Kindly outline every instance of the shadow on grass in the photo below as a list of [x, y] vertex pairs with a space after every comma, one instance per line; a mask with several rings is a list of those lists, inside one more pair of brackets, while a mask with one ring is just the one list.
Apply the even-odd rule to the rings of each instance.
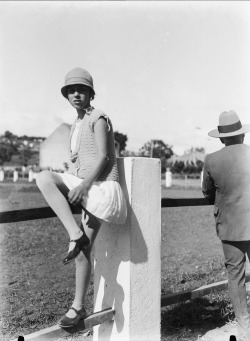
[[221, 293], [213, 296], [213, 294], [204, 298], [195, 299], [195, 300], [173, 305], [162, 309], [161, 318], [161, 328], [162, 340], [170, 341], [181, 340], [196, 340], [210, 330], [221, 327], [234, 319], [234, 316], [230, 302], [226, 292]]

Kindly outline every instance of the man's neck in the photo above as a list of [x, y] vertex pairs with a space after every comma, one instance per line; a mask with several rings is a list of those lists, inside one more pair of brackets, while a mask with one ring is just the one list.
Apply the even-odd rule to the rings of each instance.
[[243, 142], [237, 141], [239, 142], [230, 141], [226, 143], [225, 142], [225, 146], [237, 145], [238, 144], [243, 144]]

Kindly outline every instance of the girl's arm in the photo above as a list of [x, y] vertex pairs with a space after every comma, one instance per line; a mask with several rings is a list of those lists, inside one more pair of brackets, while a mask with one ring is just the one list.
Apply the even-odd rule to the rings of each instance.
[[68, 198], [71, 204], [77, 204], [81, 202], [83, 197], [87, 195], [88, 191], [92, 184], [98, 177], [102, 172], [106, 165], [108, 161], [108, 128], [107, 123], [105, 119], [101, 117], [96, 123], [94, 128], [95, 136], [95, 141], [97, 149], [98, 156], [97, 157], [96, 163], [89, 175], [84, 179], [80, 185], [72, 189], [68, 194]]

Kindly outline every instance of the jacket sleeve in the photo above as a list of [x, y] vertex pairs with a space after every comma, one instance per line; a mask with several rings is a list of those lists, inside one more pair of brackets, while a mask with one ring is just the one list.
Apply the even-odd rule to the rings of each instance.
[[215, 200], [216, 189], [213, 178], [212, 179], [211, 173], [209, 169], [208, 159], [206, 156], [204, 163], [203, 177], [202, 186], [202, 191], [205, 197], [210, 204], [214, 204]]

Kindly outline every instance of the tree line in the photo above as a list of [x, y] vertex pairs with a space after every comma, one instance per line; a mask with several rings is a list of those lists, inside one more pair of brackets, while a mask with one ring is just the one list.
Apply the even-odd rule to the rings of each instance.
[[[136, 152], [131, 152], [126, 149], [128, 138], [126, 134], [115, 131], [114, 134], [115, 139], [119, 144], [120, 155], [124, 157], [129, 156], [133, 156], [157, 158], [161, 159], [161, 171], [165, 173], [168, 166], [173, 173], [191, 174], [192, 173], [200, 173], [204, 164], [203, 160], [198, 160], [194, 158], [187, 161], [177, 160], [173, 163], [171, 158], [174, 154], [172, 146], [159, 139], [152, 139], [148, 141]], [[30, 160], [34, 159], [34, 155], [36, 154], [36, 158], [39, 159], [39, 152], [34, 150], [34, 146], [39, 144], [46, 139], [45, 138], [25, 135], [19, 136], [14, 134], [7, 130], [0, 138], [0, 165], [2, 165], [6, 162], [10, 162], [14, 155], [19, 158], [20, 162], [25, 166], [30, 163]], [[205, 154], [204, 148], [192, 148], [185, 153], [193, 154], [196, 152]]]
[[185, 154], [191, 156], [186, 158], [188, 160], [173, 160], [171, 156], [174, 156], [173, 147], [162, 140], [158, 139], [151, 139], [144, 144], [139, 150], [138, 152], [131, 152], [124, 150], [122, 154], [124, 156], [133, 156], [146, 157], [159, 158], [161, 161], [161, 171], [162, 173], [166, 172], [167, 168], [170, 168], [171, 172], [181, 174], [190, 174], [199, 173], [203, 170], [205, 150], [203, 147], [197, 148], [196, 146], [186, 150]]

